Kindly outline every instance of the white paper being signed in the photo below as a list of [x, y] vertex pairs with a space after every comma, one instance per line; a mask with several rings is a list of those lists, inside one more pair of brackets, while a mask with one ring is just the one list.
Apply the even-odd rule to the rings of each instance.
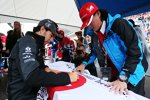
[[50, 66], [48, 67], [50, 68], [64, 72], [72, 72], [72, 71], [75, 67], [76, 66], [72, 63], [64, 62], [65, 61], [60, 61], [53, 63], [49, 63], [48, 59], [47, 61], [46, 59], [45, 64], [46, 65]]
[[[86, 82], [83, 86], [73, 89], [65, 91], [56, 91], [54, 95], [53, 100], [113, 100], [111, 99], [118, 100], [150, 100], [146, 98], [136, 94], [130, 91], [129, 95], [124, 95], [114, 94], [113, 92], [109, 92], [109, 89], [111, 88], [104, 86], [105, 85], [99, 83], [100, 78], [87, 74], [83, 73], [82, 75], [86, 78]], [[49, 63], [48, 61], [44, 63], [50, 67], [50, 68], [65, 72], [70, 72], [75, 68], [74, 65], [74, 64], [66, 62], [61, 61], [53, 63]], [[39, 92], [38, 98], [45, 97], [47, 97], [47, 95], [43, 88]], [[45, 98], [41, 100], [46, 100]], [[40, 100], [42, 99], [37, 99]]]

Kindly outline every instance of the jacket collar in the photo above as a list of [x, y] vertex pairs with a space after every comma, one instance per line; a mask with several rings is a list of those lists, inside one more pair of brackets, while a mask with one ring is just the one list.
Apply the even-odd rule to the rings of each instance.
[[121, 17], [121, 15], [120, 14], [116, 14], [116, 15], [112, 17], [109, 13], [108, 15], [107, 22], [108, 27], [107, 25], [106, 32], [106, 34], [110, 31], [113, 23], [116, 19]]
[[103, 21], [102, 26], [100, 29], [100, 31], [103, 35], [105, 33], [106, 27], [106, 21]]
[[30, 35], [31, 36], [35, 39], [36, 43], [37, 44], [39, 48], [43, 48], [44, 47], [44, 43], [45, 37], [43, 36], [41, 36], [35, 33], [31, 32], [27, 32], [26, 35]]

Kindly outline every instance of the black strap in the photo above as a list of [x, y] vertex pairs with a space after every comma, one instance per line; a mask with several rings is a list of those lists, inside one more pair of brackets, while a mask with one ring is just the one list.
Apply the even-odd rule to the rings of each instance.
[[95, 34], [93, 34], [92, 37], [92, 42], [94, 49], [96, 52], [98, 60], [98, 62], [101, 67], [104, 67], [105, 65], [105, 53], [102, 49], [102, 46], [97, 35]]

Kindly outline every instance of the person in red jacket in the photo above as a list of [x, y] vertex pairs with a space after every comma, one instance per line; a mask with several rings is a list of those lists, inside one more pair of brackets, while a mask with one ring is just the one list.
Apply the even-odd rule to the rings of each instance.
[[68, 37], [64, 36], [64, 31], [63, 30], [59, 30], [58, 33], [63, 37], [58, 37], [60, 38], [59, 41], [59, 45], [58, 43], [59, 47], [58, 45], [60, 51], [62, 52], [62, 60], [61, 58], [62, 61], [71, 62], [73, 59], [74, 52], [75, 50], [75, 46], [73, 40], [72, 40]]

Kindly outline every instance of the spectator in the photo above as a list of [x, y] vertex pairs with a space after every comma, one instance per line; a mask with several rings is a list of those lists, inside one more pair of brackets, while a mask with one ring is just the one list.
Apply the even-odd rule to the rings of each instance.
[[[51, 56], [52, 60], [57, 60], [56, 59], [56, 52], [58, 49], [58, 42], [53, 36], [52, 39], [50, 41], [51, 47], [52, 45], [51, 50]], [[52, 61], [54, 62], [56, 61]]]
[[[14, 29], [13, 30], [9, 30], [7, 33], [6, 42], [6, 52], [5, 57], [9, 57], [10, 54], [13, 47], [16, 43], [18, 39], [24, 36], [23, 32], [21, 30], [21, 26], [20, 22], [16, 21], [14, 23]], [[8, 68], [7, 59], [5, 59], [4, 66], [6, 69]]]
[[[80, 17], [83, 23], [81, 29], [82, 29], [88, 26], [89, 28], [93, 29], [92, 36], [93, 44], [92, 46], [94, 50], [95, 55], [98, 59], [99, 65], [107, 70], [109, 66], [112, 70], [112, 74], [113, 74], [111, 82], [106, 85], [111, 86], [112, 86], [111, 91], [119, 92], [121, 95], [124, 91], [128, 92], [127, 88], [128, 89], [135, 92], [136, 93], [142, 95], [144, 95], [144, 90], [145, 72], [148, 66], [147, 62], [145, 61], [147, 63], [142, 63], [144, 57], [142, 51], [141, 44], [135, 31], [131, 25], [125, 20], [120, 18], [121, 16], [117, 14], [113, 17], [106, 11], [98, 8], [94, 3], [90, 2], [88, 2], [81, 7], [80, 12]], [[85, 61], [81, 66], [78, 67], [78, 70], [83, 70], [87, 64]], [[111, 73], [111, 70], [108, 71]]]
[[23, 32], [21, 30], [21, 26], [20, 22], [16, 21], [14, 23], [14, 29], [7, 32], [6, 45], [6, 53], [9, 54], [10, 54], [11, 51], [13, 47], [16, 43], [18, 39], [24, 36]]
[[79, 45], [83, 45], [84, 43], [84, 37], [82, 37], [82, 31], [78, 31], [74, 33], [76, 34], [74, 35], [76, 35], [78, 39], [77, 40], [75, 39], [77, 46]]
[[43, 57], [43, 53], [41, 53], [44, 46], [44, 44], [48, 43], [50, 39], [52, 34], [56, 34], [56, 29], [55, 22], [52, 21], [48, 19], [43, 19], [45, 20], [40, 21], [37, 27], [34, 28], [33, 32], [27, 32], [25, 37], [21, 38], [16, 44], [12, 50], [9, 60], [9, 64], [8, 83], [8, 99], [11, 100], [36, 100], [37, 93], [41, 86], [53, 86], [66, 85], [71, 83], [69, 82], [73, 82], [77, 81], [78, 76], [76, 72], [64, 73], [59, 72], [55, 70], [53, 70], [49, 68], [44, 64]]
[[[78, 47], [76, 49], [75, 57], [73, 61], [72, 62], [73, 64], [74, 62], [76, 67], [82, 64], [83, 61], [88, 61], [89, 60], [91, 55], [85, 52], [85, 48], [84, 45], [78, 45]], [[89, 71], [92, 75], [97, 76], [96, 69], [94, 63], [92, 63], [86, 66], [87, 71], [88, 69]]]
[[62, 59], [60, 59], [67, 62], [71, 62], [73, 59], [74, 52], [75, 50], [75, 46], [73, 40], [72, 40], [69, 38], [65, 36], [64, 35], [64, 31], [62, 30], [60, 30], [58, 31], [61, 36], [54, 37], [59, 41], [58, 47], [59, 49], [62, 53]]

